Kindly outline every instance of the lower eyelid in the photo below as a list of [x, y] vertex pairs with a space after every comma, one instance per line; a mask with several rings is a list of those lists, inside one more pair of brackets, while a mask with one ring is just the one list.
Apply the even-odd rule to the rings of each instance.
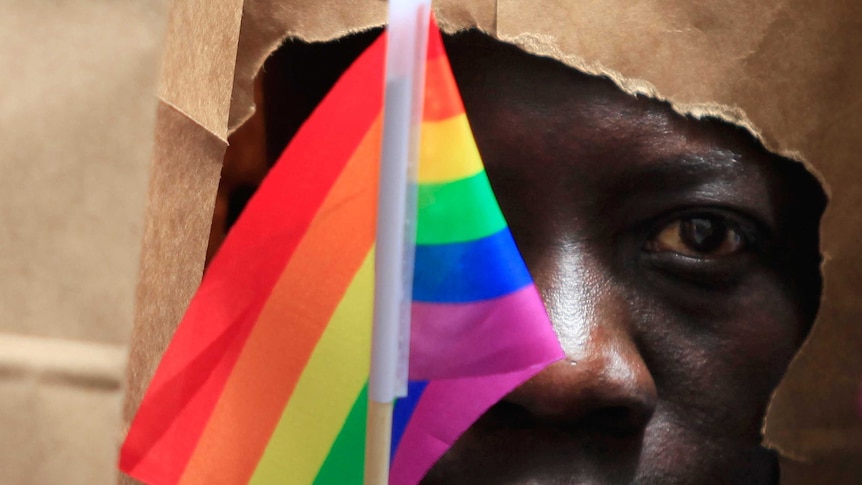
[[642, 257], [642, 269], [648, 271], [655, 271], [659, 273], [665, 278], [710, 289], [725, 288], [735, 285], [745, 277], [751, 269], [753, 260], [750, 254], [744, 252], [724, 258], [706, 259], [690, 257], [682, 254], [669, 252], [653, 253], [645, 252]]

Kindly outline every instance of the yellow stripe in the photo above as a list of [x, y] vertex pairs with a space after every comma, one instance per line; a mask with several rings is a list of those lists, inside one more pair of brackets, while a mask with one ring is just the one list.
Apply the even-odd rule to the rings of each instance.
[[373, 247], [363, 262], [334, 313], [311, 357], [285, 409], [250, 482], [255, 484], [288, 483], [304, 485], [312, 483], [329, 452], [369, 374], [371, 337], [371, 324], [373, 316]]
[[424, 184], [449, 182], [472, 176], [483, 170], [483, 165], [465, 114], [461, 114], [442, 121], [423, 121], [422, 126], [419, 171], [419, 183]]

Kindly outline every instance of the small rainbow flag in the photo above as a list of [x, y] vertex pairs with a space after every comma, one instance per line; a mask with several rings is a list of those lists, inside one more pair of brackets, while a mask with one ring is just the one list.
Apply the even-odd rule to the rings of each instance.
[[563, 354], [541, 300], [499, 208], [485, 172], [438, 30], [432, 27], [429, 37], [419, 170], [418, 213], [413, 291], [408, 397], [397, 401], [393, 418], [393, 459], [390, 471], [390, 484], [415, 484], [469, 426], [493, 404]]
[[[385, 47], [384, 34], [345, 73], [291, 143], [250, 202], [209, 267], [145, 395], [121, 451], [120, 469], [149, 484], [362, 484], [374, 273], [373, 266]], [[419, 207], [410, 366], [410, 395], [396, 404], [391, 479], [392, 484], [415, 484], [466, 428], [505, 394], [562, 355], [540, 299], [491, 192], [436, 27], [430, 36], [420, 176]]]

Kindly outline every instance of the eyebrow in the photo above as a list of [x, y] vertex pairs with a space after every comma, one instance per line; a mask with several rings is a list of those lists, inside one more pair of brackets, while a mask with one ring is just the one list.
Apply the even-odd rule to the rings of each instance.
[[637, 166], [633, 171], [633, 176], [640, 178], [655, 178], [677, 177], [681, 175], [710, 175], [741, 176], [744, 169], [744, 165], [739, 156], [730, 150], [716, 149], [703, 153], [686, 153], [651, 161], [646, 164]]
[[737, 183], [747, 177], [751, 176], [742, 157], [730, 150], [716, 149], [699, 153], [687, 153], [651, 160], [647, 163], [637, 164], [624, 173], [624, 187], [629, 196], [629, 201], [636, 200], [639, 207], [652, 206], [647, 200], [661, 200], [666, 202], [699, 199], [705, 203], [714, 202], [723, 205], [735, 206], [754, 216], [768, 226], [774, 222], [774, 214], [764, 206], [766, 193], [761, 190], [752, 190], [760, 185], [742, 184]]
[[634, 163], [628, 166], [621, 174], [619, 181], [627, 191], [636, 192], [672, 185], [678, 186], [699, 185], [708, 179], [713, 181], [727, 183], [744, 176], [745, 165], [737, 154], [729, 150], [716, 149], [701, 153], [682, 153], [670, 156], [646, 160], [645, 163]]

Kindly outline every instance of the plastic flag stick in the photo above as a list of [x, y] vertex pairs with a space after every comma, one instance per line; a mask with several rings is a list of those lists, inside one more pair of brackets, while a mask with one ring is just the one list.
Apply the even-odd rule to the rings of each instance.
[[388, 39], [386, 65], [382, 145], [375, 259], [375, 291], [371, 362], [369, 381], [369, 413], [366, 452], [366, 485], [387, 484], [388, 480], [392, 409], [395, 398], [406, 395], [410, 338], [409, 334], [413, 271], [413, 249], [415, 234], [416, 177], [418, 162], [419, 137], [422, 118], [425, 64], [431, 0], [392, 0], [389, 4]]

